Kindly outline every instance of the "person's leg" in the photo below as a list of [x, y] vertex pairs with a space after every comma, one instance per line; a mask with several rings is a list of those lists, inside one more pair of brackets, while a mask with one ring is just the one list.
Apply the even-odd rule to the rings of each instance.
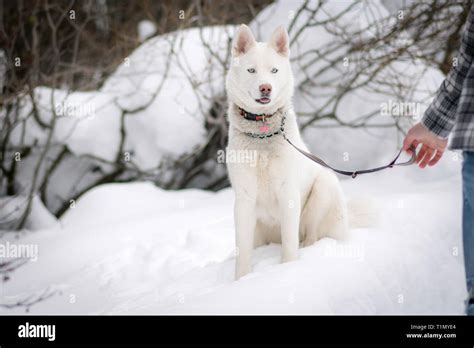
[[466, 279], [469, 296], [467, 302], [467, 315], [474, 315], [474, 235], [474, 152], [469, 152], [465, 151], [462, 171], [463, 183], [463, 244], [465, 265]]

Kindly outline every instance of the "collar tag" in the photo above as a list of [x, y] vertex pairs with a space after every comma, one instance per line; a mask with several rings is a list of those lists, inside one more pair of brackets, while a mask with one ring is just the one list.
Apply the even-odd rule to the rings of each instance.
[[269, 126], [267, 124], [263, 123], [263, 124], [259, 126], [259, 129], [260, 133], [267, 133], [269, 129]]

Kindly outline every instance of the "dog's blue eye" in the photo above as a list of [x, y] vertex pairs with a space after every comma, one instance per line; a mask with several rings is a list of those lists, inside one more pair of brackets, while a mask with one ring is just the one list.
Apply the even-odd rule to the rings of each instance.
[[276, 68], [272, 68], [271, 72], [273, 73], [277, 73], [278, 71], [278, 69]]
[[250, 73], [254, 73], [257, 71], [253, 68], [250, 68], [246, 70]]

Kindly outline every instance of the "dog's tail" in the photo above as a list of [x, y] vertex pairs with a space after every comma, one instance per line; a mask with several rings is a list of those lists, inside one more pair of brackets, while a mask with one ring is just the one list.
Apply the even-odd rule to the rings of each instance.
[[379, 211], [377, 202], [375, 199], [366, 197], [360, 197], [352, 199], [347, 202], [349, 222], [349, 228], [361, 228], [374, 227], [378, 225], [379, 221]]

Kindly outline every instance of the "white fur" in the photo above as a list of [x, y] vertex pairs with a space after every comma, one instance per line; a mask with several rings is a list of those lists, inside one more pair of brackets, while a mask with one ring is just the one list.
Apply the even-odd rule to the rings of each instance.
[[[281, 255], [282, 262], [297, 260], [299, 246], [310, 245], [322, 237], [345, 238], [349, 232], [347, 207], [339, 181], [335, 174], [304, 157], [288, 144], [281, 135], [263, 139], [255, 139], [248, 136], [244, 132], [259, 133], [259, 122], [246, 120], [237, 112], [239, 107], [256, 114], [276, 114], [266, 120], [272, 132], [280, 127], [281, 118], [286, 114], [285, 132], [290, 140], [298, 147], [307, 149], [301, 138], [292, 105], [293, 79], [289, 58], [288, 39], [285, 29], [280, 27], [275, 30], [269, 43], [256, 42], [249, 28], [243, 24], [237, 31], [233, 44], [233, 63], [227, 76], [226, 86], [229, 103], [228, 113], [230, 122], [228, 151], [238, 151], [247, 150], [257, 154], [255, 163], [227, 163], [231, 183], [235, 193], [235, 222], [237, 253], [235, 278], [238, 279], [251, 271], [251, 256], [253, 248], [267, 243], [274, 242], [282, 244]], [[255, 101], [259, 96], [259, 88], [261, 84], [272, 84], [271, 102], [263, 105]], [[248, 68], [254, 68], [257, 72], [249, 73]], [[275, 67], [279, 70], [275, 73], [270, 72]]]

